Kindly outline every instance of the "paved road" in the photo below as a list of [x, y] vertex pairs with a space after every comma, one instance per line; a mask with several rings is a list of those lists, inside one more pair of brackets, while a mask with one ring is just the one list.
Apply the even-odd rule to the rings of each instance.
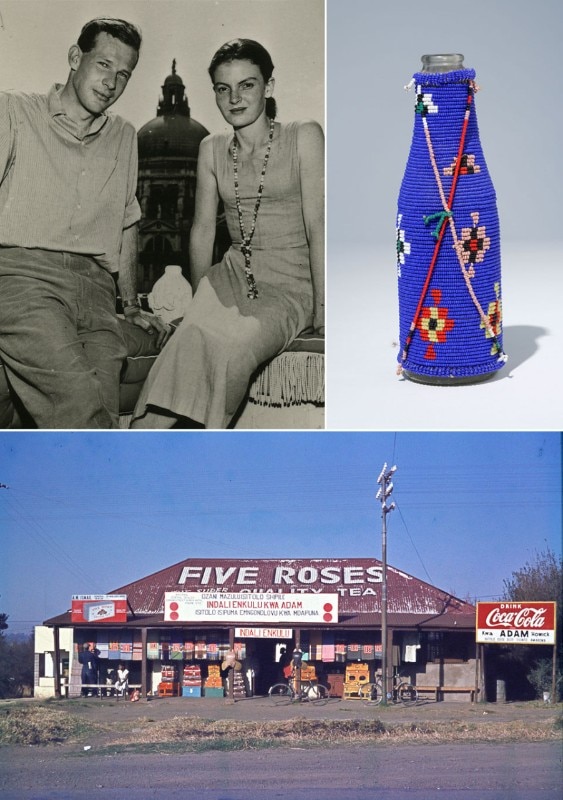
[[10, 800], [115, 800], [132, 797], [136, 800], [301, 800], [462, 800], [560, 800], [562, 785], [562, 750], [560, 742], [527, 744], [467, 745], [419, 745], [360, 747], [316, 750], [282, 749], [233, 753], [209, 752], [200, 754], [99, 756], [92, 751], [34, 747], [11, 747], [0, 750], [0, 797]]

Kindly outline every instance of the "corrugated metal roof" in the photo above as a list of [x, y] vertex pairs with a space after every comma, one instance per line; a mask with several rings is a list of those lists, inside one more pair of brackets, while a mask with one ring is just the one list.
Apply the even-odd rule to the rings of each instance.
[[[165, 591], [292, 592], [338, 593], [341, 614], [373, 613], [381, 611], [382, 563], [373, 559], [187, 559], [147, 577], [116, 589], [115, 593], [127, 594], [131, 606], [137, 613], [156, 614], [163, 613]], [[431, 585], [388, 565], [387, 581], [388, 613], [431, 614], [474, 612], [474, 607]]]
[[[343, 625], [380, 625], [381, 611], [382, 563], [376, 559], [340, 558], [333, 559], [187, 559], [141, 579], [112, 590], [110, 594], [126, 594], [130, 605], [137, 617], [152, 617], [151, 624], [163, 619], [165, 591], [191, 591], [319, 593], [337, 593], [339, 597], [339, 618]], [[452, 595], [391, 566], [387, 568], [388, 623], [399, 627], [422, 623], [436, 627], [455, 627], [466, 628], [474, 625], [475, 607]], [[66, 614], [46, 622], [62, 624]]]

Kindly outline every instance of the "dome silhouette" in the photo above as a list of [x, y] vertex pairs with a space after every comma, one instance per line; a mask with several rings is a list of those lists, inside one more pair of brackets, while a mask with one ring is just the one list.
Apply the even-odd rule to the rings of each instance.
[[176, 72], [176, 63], [175, 58], [172, 63], [172, 73], [166, 77], [162, 89], [162, 97], [159, 102], [156, 117], [142, 126], [138, 133], [139, 160], [158, 157], [177, 157], [197, 158], [200, 141], [210, 133], [205, 127], [191, 117], [183, 80]]

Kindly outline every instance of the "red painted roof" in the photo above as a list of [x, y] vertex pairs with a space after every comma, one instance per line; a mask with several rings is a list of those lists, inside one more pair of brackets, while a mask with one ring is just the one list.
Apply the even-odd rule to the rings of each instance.
[[[138, 619], [131, 618], [129, 623], [146, 624], [157, 625], [163, 623], [164, 593], [170, 591], [281, 592], [339, 593], [339, 622], [347, 626], [367, 625], [381, 626], [382, 563], [376, 559], [354, 558], [333, 559], [187, 559], [136, 581], [112, 590], [109, 594], [126, 594], [130, 605]], [[430, 627], [467, 629], [474, 626], [475, 607], [444, 591], [388, 565], [387, 577], [388, 625], [403, 627], [424, 624]], [[46, 622], [62, 624], [66, 614]]]
[[[166, 591], [291, 592], [339, 593], [340, 615], [381, 613], [382, 563], [374, 559], [187, 559], [147, 577], [116, 589], [115, 593], [126, 593], [133, 609], [140, 614], [162, 614], [164, 606], [164, 595]], [[453, 596], [388, 565], [387, 580], [388, 612], [398, 614], [443, 615], [475, 613], [475, 607]]]

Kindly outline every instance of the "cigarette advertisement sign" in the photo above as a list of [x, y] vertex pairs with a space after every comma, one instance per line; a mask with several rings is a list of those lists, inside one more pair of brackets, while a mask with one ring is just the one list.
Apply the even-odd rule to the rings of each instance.
[[477, 602], [476, 639], [477, 643], [506, 644], [534, 644], [551, 645], [555, 644], [556, 610], [556, 603], [549, 601], [542, 602], [530, 601], [521, 602]]
[[338, 594], [293, 594], [202, 592], [165, 592], [164, 620], [172, 622], [197, 622], [202, 621], [215, 622], [262, 623], [277, 623], [290, 624], [314, 622], [319, 623], [338, 623]]
[[72, 595], [71, 618], [73, 623], [90, 623], [109, 622], [114, 623], [127, 621], [127, 595]]

